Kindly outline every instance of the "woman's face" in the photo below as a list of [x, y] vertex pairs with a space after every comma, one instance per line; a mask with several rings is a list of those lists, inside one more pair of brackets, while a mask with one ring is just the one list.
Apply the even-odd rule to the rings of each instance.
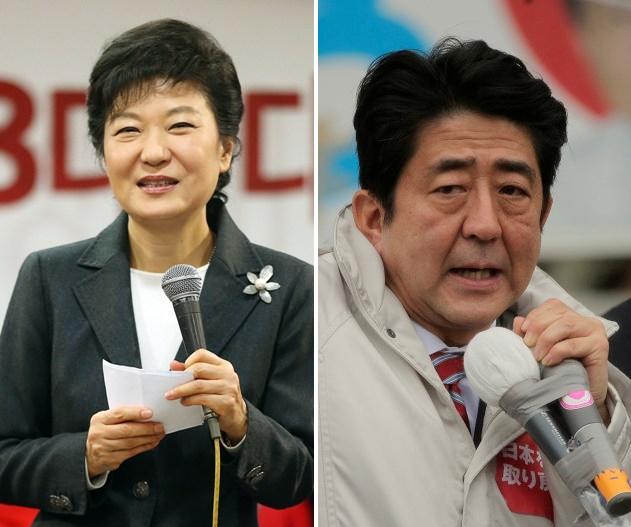
[[111, 187], [122, 208], [136, 221], [188, 220], [203, 209], [215, 190], [219, 174], [230, 167], [233, 145], [232, 140], [220, 139], [214, 114], [205, 96], [191, 83], [183, 82], [174, 86], [167, 83], [157, 83], [143, 97], [113, 111], [106, 124], [104, 132], [104, 163]]

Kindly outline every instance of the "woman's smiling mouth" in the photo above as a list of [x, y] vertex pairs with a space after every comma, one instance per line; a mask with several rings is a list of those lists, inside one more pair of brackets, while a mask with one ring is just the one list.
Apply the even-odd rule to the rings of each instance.
[[178, 180], [166, 176], [158, 175], [146, 176], [140, 179], [137, 184], [138, 187], [145, 192], [151, 194], [162, 193], [170, 191], [178, 184]]

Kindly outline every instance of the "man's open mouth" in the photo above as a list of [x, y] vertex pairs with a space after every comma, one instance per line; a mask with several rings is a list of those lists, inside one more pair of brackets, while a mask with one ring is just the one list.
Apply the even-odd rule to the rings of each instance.
[[498, 269], [490, 268], [477, 269], [475, 268], [456, 268], [451, 271], [464, 278], [472, 280], [483, 280], [487, 279], [492, 278], [498, 275], [500, 271]]

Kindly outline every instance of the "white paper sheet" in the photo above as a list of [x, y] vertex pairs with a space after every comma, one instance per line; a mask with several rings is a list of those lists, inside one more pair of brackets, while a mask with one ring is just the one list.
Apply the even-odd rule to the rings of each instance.
[[103, 371], [109, 409], [123, 405], [137, 405], [147, 407], [153, 411], [151, 421], [160, 422], [164, 425], [167, 434], [203, 424], [203, 412], [201, 406], [183, 406], [179, 400], [166, 400], [164, 394], [171, 389], [194, 379], [190, 372], [162, 372], [148, 371], [132, 367], [113, 364], [103, 360]]

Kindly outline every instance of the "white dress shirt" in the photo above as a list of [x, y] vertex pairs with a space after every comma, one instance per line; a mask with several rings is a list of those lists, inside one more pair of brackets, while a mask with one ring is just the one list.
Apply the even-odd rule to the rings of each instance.
[[[131, 290], [134, 317], [142, 368], [151, 371], [168, 371], [170, 363], [174, 358], [182, 342], [182, 338], [177, 319], [171, 302], [162, 289], [161, 284], [163, 273], [156, 273], [143, 271], [130, 268]], [[206, 265], [197, 269], [203, 281], [209, 264]]]

